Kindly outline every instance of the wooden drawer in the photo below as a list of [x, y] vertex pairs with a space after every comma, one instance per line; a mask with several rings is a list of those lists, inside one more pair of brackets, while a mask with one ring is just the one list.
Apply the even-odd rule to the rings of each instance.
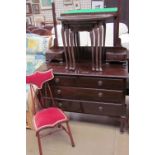
[[55, 76], [53, 81], [52, 79], [52, 87], [53, 85], [56, 86], [77, 86], [78, 85], [77, 82], [77, 80], [78, 82], [77, 77], [73, 76], [56, 76]]
[[84, 113], [93, 114], [101, 115], [116, 116], [120, 116], [125, 114], [125, 105], [121, 104], [104, 103], [103, 103], [83, 103], [83, 105]]
[[84, 77], [80, 77], [78, 83], [80, 86], [88, 88], [92, 88], [103, 89], [110, 89], [117, 90], [121, 90], [125, 88], [125, 80], [121, 79], [105, 78], [100, 78]]
[[115, 90], [93, 89], [84, 88], [72, 87], [56, 87], [53, 89], [54, 95], [54, 97], [59, 98], [65, 99], [82, 100], [86, 100], [104, 102], [122, 103], [123, 103], [125, 99], [124, 91]]
[[55, 99], [55, 102], [57, 106], [58, 107], [65, 111], [76, 112], [81, 112], [81, 103], [79, 102], [68, 101], [66, 100]]
[[55, 76], [54, 80], [53, 81], [53, 85], [56, 86], [63, 86], [78, 87], [89, 88], [106, 89], [120, 90], [125, 89], [125, 81], [124, 79], [110, 78], [103, 78], [89, 77], [85, 77], [79, 76], [81, 77], [71, 76]]

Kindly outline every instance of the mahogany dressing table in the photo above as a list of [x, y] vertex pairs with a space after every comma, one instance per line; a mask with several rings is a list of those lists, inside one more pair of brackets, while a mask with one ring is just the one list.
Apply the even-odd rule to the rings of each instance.
[[[82, 47], [79, 53], [80, 60], [76, 64], [76, 70], [70, 70], [66, 69], [66, 65], [65, 61], [60, 63], [59, 62], [45, 63], [38, 68], [38, 71], [44, 71], [48, 70], [52, 68], [54, 73], [55, 78], [51, 82], [50, 80], [50, 85], [52, 89], [53, 95], [55, 101], [57, 106], [65, 111], [81, 113], [86, 114], [103, 115], [115, 118], [120, 122], [120, 131], [123, 132], [127, 121], [126, 110], [125, 98], [126, 94], [126, 85], [128, 78], [128, 68], [125, 62], [113, 63], [109, 62], [109, 60], [103, 59], [103, 63], [102, 65], [103, 71], [93, 71], [91, 61], [91, 47]], [[109, 52], [108, 48], [105, 48], [105, 53]], [[118, 50], [122, 48], [115, 48], [114, 49], [114, 53], [116, 49]], [[50, 101], [48, 106], [53, 106]], [[48, 100], [48, 95], [44, 98]], [[45, 93], [45, 87], [42, 91]], [[112, 50], [113, 46], [109, 49]]]
[[[49, 82], [53, 93], [53, 96], [57, 106], [65, 111], [89, 114], [99, 115], [103, 115], [115, 118], [120, 121], [120, 131], [123, 132], [127, 120], [125, 99], [126, 93], [126, 85], [128, 78], [128, 68], [126, 64], [127, 54], [127, 50], [124, 48], [119, 46], [118, 29], [118, 25], [115, 21], [114, 36], [114, 47], [104, 47], [105, 33], [106, 28], [104, 24], [107, 18], [113, 18], [117, 21], [118, 14], [117, 9], [115, 11], [110, 13], [106, 12], [105, 15], [103, 12], [78, 14], [72, 12], [68, 14], [64, 14], [58, 19], [62, 21], [62, 35], [64, 46], [63, 61], [59, 62], [49, 62], [45, 63], [38, 68], [38, 71], [45, 71], [52, 68], [55, 76], [54, 80]], [[85, 31], [85, 30], [89, 31], [92, 42], [91, 47], [80, 47], [78, 32], [81, 31]], [[48, 94], [46, 94], [46, 88], [43, 88], [44, 98], [48, 100]], [[47, 106], [53, 106], [50, 101]], [[96, 37], [94, 40], [94, 36]]]

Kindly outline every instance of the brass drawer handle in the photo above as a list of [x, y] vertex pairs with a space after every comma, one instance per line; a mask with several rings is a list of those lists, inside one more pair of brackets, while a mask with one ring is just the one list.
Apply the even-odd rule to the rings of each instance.
[[100, 91], [98, 94], [98, 97], [102, 97], [103, 95], [102, 91], [101, 93]]
[[101, 106], [99, 106], [98, 109], [99, 111], [103, 111], [103, 107]]
[[61, 94], [61, 90], [57, 90], [57, 94], [60, 95]]
[[56, 78], [55, 81], [57, 83], [61, 82], [60, 81], [60, 78]]
[[102, 86], [103, 85], [103, 81], [99, 80], [98, 82], [98, 86]]

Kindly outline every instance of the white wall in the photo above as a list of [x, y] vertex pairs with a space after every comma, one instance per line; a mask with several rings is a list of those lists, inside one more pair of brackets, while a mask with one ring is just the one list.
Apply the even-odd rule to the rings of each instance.
[[[59, 17], [61, 13], [63, 13], [65, 11], [74, 9], [74, 5], [65, 5], [63, 4], [63, 0], [55, 0], [56, 14], [57, 17]], [[91, 0], [80, 0], [80, 3], [81, 9], [87, 9], [91, 8]], [[44, 18], [47, 20], [52, 20], [52, 11], [50, 10], [41, 10], [41, 14], [46, 17]]]

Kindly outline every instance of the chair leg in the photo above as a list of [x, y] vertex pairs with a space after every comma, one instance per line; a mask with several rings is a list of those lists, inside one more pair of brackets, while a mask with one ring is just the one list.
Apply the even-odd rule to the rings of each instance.
[[71, 131], [69, 124], [69, 122], [66, 122], [68, 132], [71, 142], [73, 148], [75, 145]]
[[43, 155], [42, 152], [41, 142], [39, 132], [36, 133], [36, 134], [38, 141], [39, 153], [39, 155]]

